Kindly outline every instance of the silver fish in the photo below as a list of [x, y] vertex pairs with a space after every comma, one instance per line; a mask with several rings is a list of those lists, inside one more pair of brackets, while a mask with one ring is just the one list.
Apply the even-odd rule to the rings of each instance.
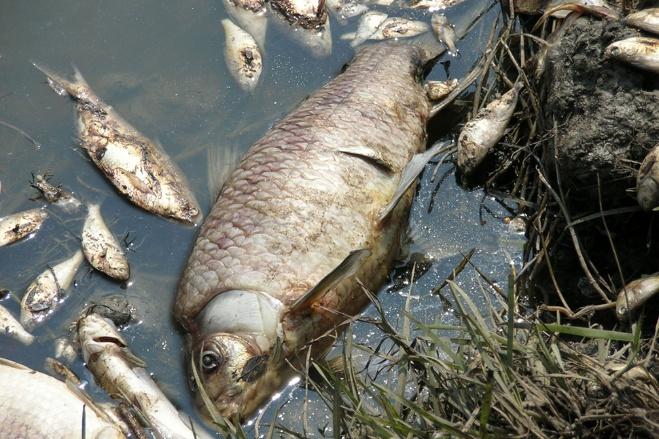
[[324, 0], [270, 0], [269, 4], [275, 12], [274, 16], [277, 17], [279, 22], [294, 28], [287, 34], [304, 46], [310, 49], [313, 56], [320, 57], [329, 56], [332, 50], [332, 41], [330, 24]]
[[640, 206], [645, 210], [652, 210], [659, 205], [659, 143], [646, 155], [639, 169], [637, 177], [637, 199]]
[[648, 8], [631, 14], [625, 17], [624, 22], [628, 25], [655, 34], [659, 34], [659, 8]]
[[459, 82], [458, 79], [450, 79], [452, 80], [440, 81], [427, 81], [424, 85], [428, 98], [432, 101], [438, 101], [443, 99], [447, 96], [457, 87]]
[[379, 40], [414, 37], [428, 31], [429, 27], [427, 23], [420, 21], [407, 19], [400, 17], [389, 17], [381, 23], [377, 30], [369, 38], [369, 40]]
[[350, 45], [355, 47], [367, 41], [377, 30], [382, 23], [387, 19], [388, 15], [385, 13], [377, 11], [369, 11], [360, 18], [353, 40]]
[[142, 414], [159, 437], [170, 439], [188, 439], [209, 437], [197, 428], [196, 435], [181, 418], [175, 408], [144, 369], [144, 363], [129, 350], [125, 341], [112, 322], [94, 313], [92, 313], [80, 319], [77, 325], [77, 334], [86, 366], [93, 374], [97, 383], [112, 395], [119, 395], [134, 406]]
[[436, 150], [425, 151], [425, 127], [430, 105], [418, 78], [423, 65], [432, 55], [412, 45], [382, 43], [361, 48], [343, 73], [313, 94], [254, 144], [225, 184], [196, 241], [179, 286], [174, 313], [190, 336], [191, 374], [199, 390], [197, 400], [205, 417], [218, 413], [230, 419], [246, 419], [294, 375], [289, 363], [302, 368], [310, 348], [313, 357], [321, 358], [333, 342], [333, 337], [320, 337], [370, 302], [361, 285], [376, 292], [386, 278], [398, 250], [400, 230], [404, 227], [413, 194], [413, 182]]
[[158, 215], [187, 223], [194, 224], [201, 220], [201, 211], [184, 175], [171, 160], [160, 145], [147, 138], [120, 117], [113, 108], [106, 104], [95, 94], [76, 68], [73, 82], [35, 64], [35, 66], [47, 76], [51, 88], [60, 94], [68, 95], [75, 101], [78, 118], [77, 130], [81, 145], [87, 152], [92, 160], [121, 193], [127, 196], [129, 200], [141, 208]]
[[449, 23], [448, 19], [445, 15], [434, 13], [431, 18], [431, 26], [437, 39], [447, 47], [450, 53], [454, 55], [458, 53], [458, 50], [456, 46], [456, 35], [453, 26]]
[[129, 265], [127, 259], [123, 250], [118, 242], [103, 220], [100, 209], [100, 205], [94, 204], [88, 206], [88, 214], [83, 227], [82, 234], [82, 248], [85, 256], [92, 267], [110, 277], [121, 281], [125, 281], [129, 279], [130, 273]]
[[620, 321], [628, 320], [640, 307], [659, 292], [659, 272], [649, 276], [635, 280], [629, 283], [619, 291], [616, 303], [616, 315]]
[[615, 42], [609, 45], [605, 50], [605, 56], [614, 59], [633, 65], [635, 67], [655, 73], [659, 73], [659, 39], [643, 37], [634, 37]]
[[82, 251], [78, 250], [72, 256], [61, 262], [49, 268], [39, 275], [28, 287], [21, 301], [21, 312], [20, 321], [26, 328], [30, 329], [38, 324], [42, 323], [54, 313], [61, 305], [65, 297], [65, 292], [71, 285], [78, 269], [83, 260], [83, 256]]
[[92, 439], [116, 439], [125, 438], [121, 428], [113, 423], [100, 407], [75, 387], [22, 365], [5, 359], [0, 359], [0, 437], [7, 438], [40, 439], [46, 438], [55, 439], [87, 438]]
[[503, 136], [512, 116], [517, 103], [519, 92], [524, 85], [519, 81], [509, 91], [480, 110], [474, 119], [465, 124], [458, 138], [457, 155], [457, 166], [467, 176], [473, 173], [483, 161], [490, 150]]
[[223, 0], [224, 5], [227, 12], [232, 21], [251, 35], [262, 50], [264, 48], [266, 32], [268, 23], [266, 6], [264, 0]]
[[61, 185], [55, 186], [49, 182], [50, 175], [38, 174], [34, 174], [31, 182], [31, 186], [38, 190], [46, 201], [57, 206], [70, 213], [79, 209], [83, 204], [71, 193], [63, 189]]
[[5, 334], [17, 340], [26, 345], [30, 345], [34, 340], [34, 336], [25, 330], [25, 328], [13, 316], [5, 307], [0, 304], [0, 334]]
[[225, 60], [228, 68], [231, 74], [243, 90], [247, 91], [251, 91], [255, 88], [261, 74], [263, 64], [262, 57], [257, 44], [252, 36], [228, 19], [223, 19], [221, 22], [225, 32]]
[[36, 208], [16, 213], [0, 218], [0, 247], [6, 245], [13, 243], [28, 236], [37, 232], [41, 227], [49, 214], [43, 209]]

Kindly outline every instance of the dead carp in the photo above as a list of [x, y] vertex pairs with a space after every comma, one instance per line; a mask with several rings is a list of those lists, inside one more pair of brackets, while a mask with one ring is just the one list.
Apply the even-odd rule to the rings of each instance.
[[519, 81], [509, 91], [480, 110], [474, 119], [466, 123], [459, 136], [457, 150], [457, 165], [461, 172], [467, 176], [473, 173], [483, 161], [491, 149], [503, 136], [517, 104], [518, 96], [523, 84]]
[[228, 19], [223, 19], [221, 22], [225, 32], [225, 61], [230, 73], [243, 90], [248, 91], [252, 91], [256, 86], [262, 71], [263, 64], [262, 57], [255, 39], [251, 35]]
[[0, 438], [11, 438], [40, 439], [46, 438], [59, 439], [81, 438], [102, 439], [112, 439], [125, 438], [121, 428], [113, 423], [108, 415], [85, 394], [59, 380], [14, 362], [0, 358]]
[[625, 24], [655, 34], [659, 34], [659, 8], [648, 8], [631, 14], [625, 17], [624, 20]]
[[94, 204], [88, 207], [88, 214], [83, 227], [82, 234], [82, 248], [85, 256], [92, 267], [112, 278], [122, 281], [127, 281], [130, 275], [130, 271], [128, 261], [120, 245], [104, 221], [101, 214], [100, 205]]
[[659, 73], [659, 39], [643, 37], [634, 37], [615, 42], [609, 45], [605, 50], [605, 56], [614, 59], [630, 64], [635, 67], [655, 73]]
[[161, 146], [147, 138], [120, 117], [113, 108], [106, 104], [96, 95], [76, 68], [73, 82], [35, 64], [35, 67], [47, 76], [49, 85], [60, 95], [68, 95], [75, 101], [78, 118], [77, 134], [82, 146], [96, 165], [120, 192], [127, 196], [130, 201], [143, 209], [161, 216], [192, 224], [200, 220], [201, 211], [185, 177]]
[[48, 217], [48, 213], [44, 209], [37, 208], [16, 213], [0, 218], [0, 247], [17, 241], [37, 232], [41, 227], [43, 223]]
[[34, 340], [34, 336], [25, 330], [25, 329], [20, 323], [5, 307], [0, 304], [0, 334], [5, 334], [17, 340], [26, 345], [31, 344]]
[[208, 437], [198, 430], [194, 433], [180, 417], [176, 409], [162, 392], [144, 368], [145, 364], [128, 349], [127, 344], [112, 322], [94, 313], [90, 313], [79, 320], [77, 326], [77, 334], [86, 366], [93, 374], [97, 383], [110, 394], [119, 396], [136, 408], [159, 437], [171, 439], [188, 439]]
[[20, 321], [26, 328], [30, 329], [46, 320], [59, 308], [65, 298], [65, 292], [70, 286], [79, 267], [83, 260], [83, 256], [82, 251], [77, 250], [72, 256], [61, 262], [51, 267], [49, 267], [34, 280], [28, 287], [21, 301], [21, 312]]
[[275, 12], [273, 15], [278, 18], [280, 23], [294, 28], [288, 33], [301, 44], [309, 49], [314, 56], [319, 57], [329, 56], [332, 50], [332, 41], [330, 23], [324, 0], [270, 0], [269, 5]]
[[380, 43], [360, 49], [344, 72], [309, 97], [254, 144], [224, 186], [201, 229], [181, 279], [174, 314], [190, 335], [191, 365], [199, 403], [206, 416], [218, 412], [227, 418], [245, 420], [295, 374], [290, 366], [303, 367], [309, 348], [313, 357], [321, 358], [335, 339], [321, 336], [361, 311], [370, 301], [361, 286], [376, 292], [386, 279], [398, 250], [399, 235], [406, 222], [414, 190], [408, 190], [429, 159], [436, 153], [434, 149], [424, 152], [429, 103], [419, 79], [428, 56], [425, 51], [411, 45]]

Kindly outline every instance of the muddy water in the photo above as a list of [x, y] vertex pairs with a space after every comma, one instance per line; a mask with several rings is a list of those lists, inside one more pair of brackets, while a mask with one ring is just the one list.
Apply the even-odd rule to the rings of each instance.
[[[344, 26], [333, 19], [334, 49], [331, 56], [318, 61], [272, 26], [268, 31], [265, 64], [260, 84], [251, 95], [236, 87], [223, 62], [224, 38], [218, 21], [226, 16], [219, 1], [160, 2], [153, 0], [111, 2], [45, 1], [15, 2], [4, 0], [0, 7], [0, 119], [22, 128], [41, 144], [38, 149], [15, 132], [0, 125], [0, 216], [43, 204], [29, 199], [36, 194], [28, 184], [31, 172], [44, 170], [86, 202], [102, 203], [102, 213], [115, 235], [130, 244], [131, 282], [126, 289], [93, 272], [84, 264], [60, 312], [34, 331], [38, 342], [27, 348], [7, 338], [0, 339], [0, 355], [42, 370], [44, 358], [53, 354], [53, 340], [67, 335], [72, 320], [88, 302], [110, 294], [124, 294], [138, 309], [139, 321], [123, 331], [135, 352], [147, 361], [148, 368], [177, 406], [196, 418], [186, 382], [184, 344], [171, 313], [178, 278], [197, 230], [150, 215], [124, 201], [75, 144], [72, 102], [52, 92], [31, 62], [38, 62], [62, 73], [71, 73], [71, 62], [78, 67], [97, 94], [146, 135], [158, 140], [186, 174], [205, 212], [209, 211], [215, 176], [225, 173], [236, 159], [280, 117], [336, 74], [352, 55], [352, 49], [338, 36], [355, 28], [356, 19]], [[453, 311], [428, 293], [461, 260], [461, 253], [477, 248], [473, 261], [489, 276], [503, 285], [509, 271], [508, 258], [519, 261], [522, 238], [500, 220], [509, 213], [496, 201], [477, 191], [467, 192], [457, 187], [451, 165], [442, 165], [431, 182], [432, 168], [425, 172], [411, 215], [411, 239], [406, 256], [379, 295], [393, 322], [397, 322], [410, 274], [411, 261], [430, 260], [414, 284], [412, 311], [419, 320], [453, 322]], [[50, 219], [34, 238], [0, 250], [0, 286], [13, 292], [1, 302], [17, 314], [23, 292], [37, 274], [76, 250], [84, 213], [66, 213], [52, 206]], [[459, 77], [469, 70], [480, 53], [499, 10], [494, 5], [458, 45], [462, 56], [444, 55], [429, 75], [433, 78]], [[270, 423], [277, 408], [280, 423], [293, 430], [302, 432], [301, 409], [305, 391], [292, 385], [264, 413], [261, 424]], [[305, 423], [311, 435], [331, 423], [331, 414], [311, 392]], [[486, 304], [474, 271], [467, 268], [458, 280], [480, 306]], [[453, 22], [467, 21], [475, 8], [483, 9], [483, 0], [470, 0], [446, 12]], [[378, 337], [370, 326], [355, 324], [354, 337], [361, 343], [377, 343]], [[98, 398], [105, 398], [79, 360], [73, 369], [89, 382], [88, 390]], [[440, 121], [434, 121], [441, 136], [451, 135]], [[428, 15], [394, 11], [429, 20]], [[209, 165], [209, 156], [219, 158], [218, 165]]]

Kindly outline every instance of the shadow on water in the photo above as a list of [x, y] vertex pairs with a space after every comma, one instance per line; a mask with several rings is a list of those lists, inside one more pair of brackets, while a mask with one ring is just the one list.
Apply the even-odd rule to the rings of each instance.
[[[352, 48], [338, 36], [355, 28], [356, 18], [344, 26], [333, 20], [334, 51], [330, 57], [320, 60], [311, 57], [272, 25], [268, 31], [261, 82], [252, 94], [243, 93], [228, 74], [223, 58], [224, 39], [219, 20], [225, 16], [221, 3], [202, 0], [164, 3], [153, 0], [135, 2], [69, 1], [4, 2], [0, 22], [0, 119], [21, 127], [42, 145], [39, 150], [15, 132], [0, 125], [0, 216], [42, 204], [29, 198], [36, 194], [28, 184], [31, 172], [44, 170], [86, 202], [101, 203], [103, 215], [116, 236], [135, 240], [128, 255], [132, 273], [131, 284], [125, 290], [83, 265], [64, 305], [54, 317], [35, 331], [37, 342], [28, 348], [2, 337], [0, 355], [43, 371], [43, 359], [54, 354], [53, 340], [67, 334], [72, 320], [89, 301], [109, 294], [124, 294], [137, 306], [140, 322], [123, 331], [133, 350], [145, 360], [151, 373], [178, 407], [196, 417], [186, 380], [184, 342], [170, 313], [179, 277], [197, 231], [147, 214], [123, 200], [75, 144], [72, 102], [52, 92], [31, 62], [38, 62], [66, 75], [71, 72], [70, 63], [77, 66], [98, 95], [147, 136], [158, 139], [186, 174], [205, 212], [209, 210], [212, 200], [207, 161], [209, 149], [230, 165], [275, 122], [316, 89], [336, 75], [352, 55]], [[381, 290], [381, 300], [395, 323], [405, 300], [400, 291], [408, 283], [412, 261], [426, 260], [425, 272], [415, 280], [412, 313], [421, 321], [453, 321], [452, 309], [428, 292], [447, 275], [470, 249], [476, 248], [472, 261], [494, 280], [504, 284], [509, 268], [509, 259], [519, 264], [522, 237], [509, 231], [500, 219], [509, 213], [480, 191], [465, 192], [456, 185], [451, 165], [442, 165], [432, 180], [432, 167], [425, 172], [411, 213], [408, 255], [392, 274], [391, 281]], [[22, 294], [33, 278], [51, 264], [67, 257], [79, 246], [78, 237], [84, 213], [65, 214], [52, 206], [51, 218], [34, 238], [0, 250], [0, 286], [14, 293], [2, 303], [17, 315]], [[499, 9], [492, 7], [459, 44], [460, 57], [445, 54], [429, 74], [429, 79], [459, 78], [471, 69], [480, 54]], [[300, 432], [300, 416], [305, 390], [290, 386], [267, 410], [260, 422], [267, 425], [279, 406], [278, 422]], [[331, 424], [331, 412], [312, 392], [307, 410], [309, 435]], [[429, 131], [433, 139], [455, 135], [461, 114], [447, 114], [437, 117]], [[477, 273], [468, 267], [458, 279], [461, 287], [482, 299]], [[457, 22], [482, 0], [469, 0], [446, 12], [450, 19]], [[353, 329], [354, 338], [363, 343], [376, 343], [372, 329], [357, 322]], [[80, 360], [72, 368], [91, 384], [86, 387], [95, 397], [104, 398]], [[409, 14], [427, 20], [429, 15], [416, 11]], [[210, 168], [212, 173], [226, 173], [226, 169]]]

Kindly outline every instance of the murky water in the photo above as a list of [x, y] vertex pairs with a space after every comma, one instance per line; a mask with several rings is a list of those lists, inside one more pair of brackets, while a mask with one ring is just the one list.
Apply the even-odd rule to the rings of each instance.
[[[87, 303], [108, 294], [125, 294], [137, 307], [141, 321], [123, 331], [133, 350], [147, 362], [148, 368], [178, 407], [195, 417], [184, 373], [184, 341], [170, 313], [178, 280], [197, 230], [150, 215], [125, 201], [76, 146], [72, 101], [52, 92], [31, 62], [38, 62], [66, 75], [74, 63], [98, 95], [147, 136], [158, 139], [186, 174], [205, 212], [209, 210], [215, 177], [208, 179], [209, 156], [220, 156], [221, 167], [210, 166], [213, 176], [226, 172], [243, 152], [275, 122], [309, 94], [336, 75], [352, 55], [352, 49], [338, 35], [355, 29], [356, 17], [343, 26], [332, 18], [334, 49], [330, 58], [315, 59], [289, 39], [282, 30], [272, 26], [268, 31], [262, 80], [252, 95], [242, 92], [231, 79], [223, 60], [224, 37], [219, 21], [226, 16], [219, 1], [162, 2], [153, 0], [106, 2], [65, 0], [20, 2], [5, 0], [0, 5], [0, 119], [22, 128], [41, 144], [39, 150], [15, 132], [0, 125], [0, 216], [44, 204], [30, 199], [36, 192], [28, 184], [32, 171], [46, 172], [86, 202], [102, 203], [102, 213], [115, 235], [130, 241], [131, 285], [125, 289], [83, 266], [64, 306], [45, 324], [36, 329], [37, 343], [27, 348], [7, 338], [0, 338], [0, 355], [43, 371], [44, 357], [53, 355], [53, 340], [67, 334], [70, 323]], [[467, 251], [477, 248], [472, 261], [496, 281], [505, 285], [510, 260], [519, 261], [522, 237], [510, 231], [499, 218], [509, 213], [480, 191], [467, 192], [457, 187], [451, 165], [442, 165], [433, 182], [429, 170], [425, 174], [411, 214], [411, 241], [408, 261], [431, 256], [432, 262], [414, 284], [412, 311], [419, 320], [453, 322], [454, 316], [430, 290], [448, 274]], [[2, 303], [18, 316], [20, 298], [31, 281], [50, 264], [60, 261], [77, 249], [84, 213], [68, 214], [52, 206], [51, 217], [35, 238], [0, 249], [0, 287], [13, 291]], [[459, 77], [468, 71], [482, 51], [499, 8], [494, 5], [458, 45], [461, 57], [443, 56], [430, 74], [431, 79]], [[302, 431], [300, 415], [305, 390], [291, 386], [268, 408], [260, 423], [267, 424], [279, 406], [279, 422], [295, 431]], [[405, 300], [400, 290], [409, 283], [410, 263], [401, 263], [379, 296], [394, 323]], [[310, 391], [306, 423], [310, 435], [332, 422], [330, 412]], [[475, 9], [483, 10], [483, 0], [469, 0], [446, 12], [453, 23], [469, 21]], [[458, 281], [482, 305], [484, 300], [475, 270], [465, 269]], [[377, 342], [372, 326], [356, 324], [353, 330], [358, 342]], [[78, 361], [73, 369], [89, 382], [88, 391], [102, 398], [90, 375]], [[395, 15], [408, 15], [428, 20], [429, 14], [389, 9]], [[441, 120], [435, 120], [433, 134], [450, 135]]]

